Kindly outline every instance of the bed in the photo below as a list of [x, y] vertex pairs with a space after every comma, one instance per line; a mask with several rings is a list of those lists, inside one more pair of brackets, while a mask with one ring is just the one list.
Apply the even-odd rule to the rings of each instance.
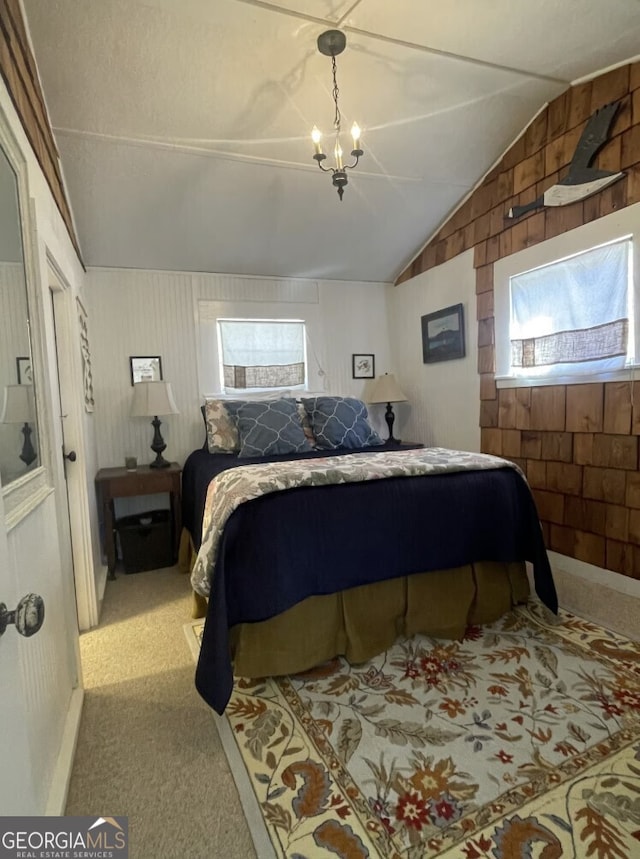
[[[209, 597], [196, 676], [198, 692], [219, 713], [223, 712], [232, 690], [234, 669], [238, 676], [297, 673], [342, 653], [357, 664], [386, 649], [399, 634], [425, 633], [448, 638], [461, 638], [467, 625], [490, 622], [530, 595], [524, 561], [531, 562], [537, 595], [553, 611], [557, 611], [557, 599], [533, 498], [521, 471], [504, 459], [432, 449], [421, 451], [376, 446], [360, 449], [310, 451], [294, 455], [243, 457], [195, 450], [183, 469], [183, 521], [190, 545], [198, 552], [193, 584]], [[267, 483], [272, 474], [322, 472], [319, 485], [309, 481], [246, 498], [229, 510], [217, 537], [213, 561], [205, 540], [213, 525], [204, 512], [240, 480]], [[465, 469], [435, 470], [428, 464], [453, 454], [468, 460]], [[366, 478], [327, 479], [343, 471], [372, 470], [389, 468]]]

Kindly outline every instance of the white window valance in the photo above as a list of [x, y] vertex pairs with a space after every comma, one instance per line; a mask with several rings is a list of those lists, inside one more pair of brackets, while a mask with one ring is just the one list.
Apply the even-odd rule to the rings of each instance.
[[632, 243], [630, 239], [623, 239], [511, 277], [510, 282], [511, 310], [510, 330], [511, 352], [511, 374], [516, 375], [535, 375], [590, 374], [623, 368], [627, 362], [630, 326], [631, 264]]
[[240, 390], [299, 386], [305, 383], [306, 366], [305, 355], [305, 323], [300, 320], [256, 320], [218, 319], [220, 349], [224, 388]]

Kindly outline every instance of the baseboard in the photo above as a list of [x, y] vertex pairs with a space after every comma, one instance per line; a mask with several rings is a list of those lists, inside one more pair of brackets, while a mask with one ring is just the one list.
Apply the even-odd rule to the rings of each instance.
[[61, 746], [54, 772], [45, 812], [46, 816], [60, 816], [64, 815], [73, 764], [76, 748], [81, 718], [84, 695], [84, 689], [80, 686], [73, 689], [64, 728]]
[[570, 612], [634, 640], [640, 640], [640, 580], [635, 579], [579, 561], [573, 558], [549, 551], [548, 554], [561, 607]]

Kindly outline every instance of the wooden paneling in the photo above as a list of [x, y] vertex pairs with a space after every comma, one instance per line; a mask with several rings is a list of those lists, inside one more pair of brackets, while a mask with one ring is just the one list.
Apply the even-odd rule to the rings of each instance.
[[542, 435], [542, 459], [550, 461], [571, 462], [573, 450], [573, 434], [568, 432], [544, 432]]
[[521, 445], [523, 456], [534, 459], [541, 459], [542, 453], [542, 433], [535, 431], [523, 431]]
[[[497, 414], [495, 382], [490, 367], [495, 342], [493, 300], [493, 262], [640, 201], [640, 61], [608, 71], [596, 79], [569, 88], [540, 113], [444, 227], [436, 238], [398, 279], [399, 283], [449, 259], [457, 245], [454, 234], [473, 235], [479, 348], [481, 441], [483, 452], [525, 459], [527, 476], [534, 489], [545, 536], [552, 549], [620, 573], [640, 578], [640, 478], [638, 471], [640, 424], [640, 382], [502, 389], [497, 392]], [[573, 205], [542, 209], [515, 221], [503, 217], [511, 206], [533, 201], [564, 176], [586, 122], [594, 111], [610, 101], [622, 101], [609, 136], [596, 161], [597, 168], [625, 171], [625, 177], [600, 193]]]
[[585, 497], [617, 504], [624, 504], [626, 492], [626, 476], [625, 471], [593, 467], [585, 467], [583, 478], [583, 496]]
[[602, 432], [604, 423], [604, 386], [600, 384], [591, 384], [587, 385], [576, 385], [567, 387], [567, 416], [566, 429], [571, 432]]
[[561, 431], [565, 431], [566, 395], [566, 390], [562, 385], [531, 388], [531, 410], [530, 429]]
[[603, 429], [605, 433], [626, 434], [631, 433], [632, 387], [629, 382], [612, 382], [604, 384], [604, 420]]
[[638, 462], [638, 437], [618, 435], [596, 434], [594, 438], [593, 451], [593, 465], [611, 468], [618, 468], [630, 470], [636, 470]]
[[23, 127], [69, 233], [72, 242], [80, 260], [81, 256], [75, 234], [71, 212], [66, 196], [56, 146], [48, 120], [47, 113], [34, 59], [31, 53], [20, 7], [19, 0], [0, 0], [0, 71]]

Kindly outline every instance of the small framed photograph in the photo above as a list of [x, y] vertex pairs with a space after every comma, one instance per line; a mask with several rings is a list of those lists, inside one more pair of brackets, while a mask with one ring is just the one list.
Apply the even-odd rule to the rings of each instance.
[[375, 378], [375, 356], [372, 354], [352, 354], [352, 378], [357, 379], [362, 378], [364, 379]]
[[161, 356], [130, 356], [131, 385], [145, 381], [161, 381], [163, 377], [162, 374]]
[[17, 381], [19, 385], [33, 385], [33, 380], [32, 361], [30, 357], [16, 357], [17, 375]]
[[432, 363], [465, 357], [464, 320], [463, 305], [460, 303], [426, 315], [421, 317], [422, 329], [423, 363]]

